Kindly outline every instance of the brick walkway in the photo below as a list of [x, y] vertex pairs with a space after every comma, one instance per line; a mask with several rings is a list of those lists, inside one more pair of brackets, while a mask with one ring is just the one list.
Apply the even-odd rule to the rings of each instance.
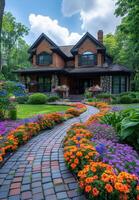
[[27, 200], [31, 199], [36, 200], [44, 200], [42, 199], [57, 200], [61, 199], [64, 200], [81, 200], [85, 199], [78, 191], [78, 187], [77, 182], [73, 176], [68, 170], [65, 165], [63, 155], [62, 141], [67, 129], [71, 126], [71, 124], [76, 122], [85, 121], [89, 116], [91, 114], [98, 112], [97, 108], [88, 107], [88, 110], [79, 117], [69, 120], [57, 126], [51, 130], [44, 131], [43, 133], [35, 137], [26, 144], [20, 148], [5, 164], [0, 170], [0, 200]]

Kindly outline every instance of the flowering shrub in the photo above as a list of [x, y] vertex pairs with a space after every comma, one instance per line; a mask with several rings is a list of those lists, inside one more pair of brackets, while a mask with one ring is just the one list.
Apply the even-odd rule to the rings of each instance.
[[[99, 132], [97, 136], [97, 127], [96, 128], [96, 133], [92, 131], [92, 134], [87, 128], [87, 126], [91, 127], [93, 122], [98, 122], [103, 115], [108, 112], [109, 108], [106, 103], [100, 103], [96, 102], [91, 105], [98, 106], [101, 112], [90, 117], [85, 124], [78, 123], [72, 126], [67, 132], [64, 142], [64, 155], [65, 161], [67, 165], [70, 170], [78, 175], [80, 188], [86, 193], [88, 199], [92, 200], [98, 199], [105, 200], [109, 199], [116, 200], [123, 200], [134, 199], [139, 200], [139, 180], [137, 176], [139, 167], [138, 166], [137, 154], [133, 150], [132, 148], [126, 145], [122, 144], [117, 144], [117, 137], [114, 142], [113, 142], [106, 140], [108, 138], [104, 132], [104, 138], [107, 138], [100, 141]], [[98, 131], [100, 131], [105, 128], [103, 124], [102, 126]], [[135, 173], [136, 175], [128, 173], [128, 172]], [[125, 164], [127, 167], [122, 168]], [[123, 161], [121, 168], [119, 167]], [[110, 138], [113, 134], [115, 135], [114, 131]], [[127, 157], [131, 160], [126, 159], [126, 158]], [[134, 164], [134, 170], [132, 169]], [[107, 128], [110, 129], [110, 127]], [[114, 159], [112, 157], [113, 155]]]
[[73, 108], [69, 108], [66, 112], [66, 114], [70, 114], [74, 116], [75, 116], [75, 117], [80, 115], [80, 111], [77, 109]]
[[99, 140], [99, 139], [103, 139], [110, 140], [114, 142], [118, 142], [119, 138], [116, 132], [112, 126], [105, 124], [100, 124], [98, 121], [97, 123], [93, 123], [86, 127], [93, 133], [93, 136], [94, 134], [93, 138]]
[[[2, 161], [4, 156], [7, 152], [16, 150], [20, 145], [25, 143], [26, 142], [34, 136], [38, 134], [40, 130], [51, 128], [55, 125], [60, 123], [70, 118], [74, 117], [74, 116], [70, 114], [52, 113], [50, 114], [37, 115], [33, 118], [25, 119], [21, 122], [15, 125], [12, 130], [9, 131], [8, 135], [4, 138], [4, 142], [0, 142], [0, 161]], [[6, 131], [7, 131], [5, 127], [5, 122], [2, 122], [0, 125], [1, 129], [0, 130], [0, 135], [3, 135], [5, 132]], [[78, 111], [82, 110], [81, 111], [80, 113], [84, 112], [83, 111], [83, 107], [85, 111], [86, 106], [81, 107], [81, 104], [80, 106], [81, 108], [78, 107]], [[0, 136], [0, 140], [1, 139], [3, 138]]]
[[76, 117], [77, 116], [78, 116], [82, 113], [86, 111], [86, 106], [85, 105], [80, 103], [75, 103], [77, 104], [69, 104], [70, 106], [75, 107], [77, 108], [69, 108], [66, 112], [66, 114], [70, 114]]
[[93, 139], [93, 143], [94, 142], [96, 146], [96, 150], [101, 154], [102, 154], [102, 161], [109, 164], [115, 168], [120, 172], [120, 171], [124, 171], [139, 176], [139, 156], [137, 153], [131, 146], [124, 144], [115, 143], [109, 140], [101, 139], [97, 140]]
[[95, 107], [99, 108], [100, 112], [93, 115], [89, 117], [90, 118], [86, 121], [86, 125], [89, 125], [93, 123], [94, 122], [98, 122], [110, 109], [110, 108], [108, 104], [103, 102], [88, 102], [87, 104], [91, 106], [95, 106]]
[[135, 175], [132, 175], [125, 172], [122, 172], [117, 176], [114, 172], [113, 168], [109, 165], [102, 162], [92, 162], [88, 165], [85, 165], [83, 169], [84, 170], [82, 170], [78, 172], [79, 182], [80, 188], [87, 193], [88, 199], [110, 199], [114, 200], [121, 199], [135, 199], [134, 196], [136, 196], [137, 192], [136, 188], [138, 179]]

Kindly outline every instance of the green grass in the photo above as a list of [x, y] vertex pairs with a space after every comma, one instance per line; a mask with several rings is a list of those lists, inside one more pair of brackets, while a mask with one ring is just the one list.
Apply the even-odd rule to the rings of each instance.
[[17, 117], [20, 119], [31, 117], [35, 115], [36, 114], [42, 114], [55, 112], [59, 112], [66, 111], [69, 107], [70, 106], [56, 105], [33, 105], [23, 104], [19, 104], [21, 105], [17, 105]]

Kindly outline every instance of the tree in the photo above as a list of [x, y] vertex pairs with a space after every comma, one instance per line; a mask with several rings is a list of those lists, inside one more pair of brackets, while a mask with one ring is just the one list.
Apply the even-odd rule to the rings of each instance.
[[[115, 12], [116, 16], [118, 16], [122, 17], [122, 19], [121, 23], [117, 28], [117, 32], [122, 34], [124, 36], [122, 37], [123, 43], [123, 48], [126, 48], [127, 53], [128, 61], [130, 58], [130, 64], [131, 64], [133, 69], [138, 71], [139, 67], [139, 0], [117, 0], [116, 4], [116, 8]], [[125, 46], [126, 43], [126, 47]]]
[[2, 64], [1, 53], [1, 35], [2, 25], [2, 21], [4, 12], [5, 4], [5, 0], [0, 0], [0, 72], [2, 68]]
[[[11, 71], [22, 65], [24, 62], [27, 64], [28, 57], [27, 52], [28, 46], [23, 39], [24, 36], [28, 34], [28, 28], [22, 24], [17, 22], [16, 21], [16, 20], [11, 13], [7, 12], [9, 13], [5, 13], [3, 17], [3, 24], [1, 37], [2, 41], [1, 40], [2, 46], [2, 56], [4, 61], [4, 65], [3, 66], [2, 71], [6, 79], [12, 79], [13, 75], [12, 75]], [[25, 65], [25, 64], [23, 65], [24, 67]]]

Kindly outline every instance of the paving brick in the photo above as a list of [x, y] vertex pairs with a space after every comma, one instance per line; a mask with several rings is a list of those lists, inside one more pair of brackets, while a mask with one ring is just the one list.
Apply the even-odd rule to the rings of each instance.
[[21, 194], [20, 193], [20, 188], [14, 188], [16, 189], [11, 189], [10, 192], [10, 196], [15, 195]]
[[29, 191], [25, 192], [24, 191], [21, 195], [21, 199], [24, 200], [31, 198], [32, 198], [32, 193]]
[[64, 199], [68, 197], [66, 192], [60, 192], [55, 195], [57, 195], [57, 199]]
[[32, 139], [18, 150], [3, 166], [0, 171], [0, 187], [1, 185], [0, 194], [0, 199], [7, 200], [38, 200], [42, 199], [51, 200], [63, 199], [64, 200], [84, 200], [84, 196], [79, 194], [77, 191], [78, 186], [76, 180], [69, 171], [66, 166], [64, 161], [62, 145], [61, 144], [64, 137], [67, 129], [74, 123], [83, 120], [87, 119], [93, 110], [91, 110], [81, 117], [74, 118], [57, 126], [51, 130], [47, 130]]
[[12, 189], [16, 188], [20, 188], [21, 184], [20, 182], [16, 183], [12, 183], [10, 187]]

